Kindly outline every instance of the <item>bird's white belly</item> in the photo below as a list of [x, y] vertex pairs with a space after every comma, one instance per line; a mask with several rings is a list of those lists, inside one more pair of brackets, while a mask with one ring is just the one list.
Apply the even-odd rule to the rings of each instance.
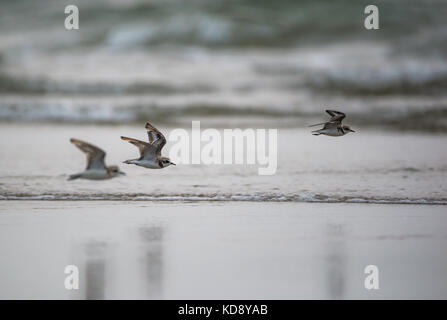
[[320, 133], [328, 136], [342, 136], [345, 134], [339, 130], [321, 130]]
[[144, 168], [156, 169], [160, 169], [160, 167], [158, 161], [154, 160], [136, 160], [138, 161], [134, 161], [133, 163], [139, 166], [146, 167]]
[[101, 180], [110, 178], [110, 176], [108, 175], [106, 170], [87, 170], [81, 173], [81, 178], [85, 179], [96, 180]]

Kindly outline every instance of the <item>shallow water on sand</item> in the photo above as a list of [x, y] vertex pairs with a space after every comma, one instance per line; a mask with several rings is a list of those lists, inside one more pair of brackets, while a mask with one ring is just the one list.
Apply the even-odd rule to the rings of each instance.
[[[0, 209], [0, 298], [103, 299], [127, 298], [202, 299], [267, 299], [326, 298], [331, 299], [447, 298], [445, 246], [447, 242], [445, 206], [426, 206], [404, 205], [225, 202], [121, 202], [87, 201], [83, 202], [1, 201]], [[69, 291], [64, 288], [65, 265], [76, 265], [79, 269], [79, 291]], [[366, 290], [364, 268], [368, 265], [376, 265], [379, 269], [379, 290]]]
[[[133, 146], [119, 139], [120, 134], [144, 140], [148, 138], [141, 125], [123, 126], [3, 124], [0, 128], [2, 155], [0, 159], [0, 199], [90, 200], [227, 200], [278, 201], [345, 202], [375, 202], [447, 204], [447, 154], [445, 150], [446, 135], [399, 133], [361, 130], [341, 138], [312, 136], [308, 130], [278, 129], [278, 165], [276, 173], [271, 176], [259, 176], [257, 165], [192, 165], [180, 164], [160, 170], [150, 170], [135, 166], [123, 164], [124, 160], [138, 157], [138, 150]], [[67, 180], [68, 175], [82, 171], [85, 166], [85, 156], [68, 141], [72, 136], [98, 145], [107, 152], [106, 164], [118, 164], [128, 175], [107, 181]], [[174, 142], [170, 141], [162, 152], [167, 156]], [[168, 138], [172, 128], [162, 129]]]

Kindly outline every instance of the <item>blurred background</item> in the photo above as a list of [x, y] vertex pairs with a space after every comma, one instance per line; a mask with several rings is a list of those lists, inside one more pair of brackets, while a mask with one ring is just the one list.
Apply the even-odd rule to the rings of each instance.
[[[374, 1], [380, 11], [380, 30], [365, 30], [364, 25], [364, 8], [372, 2], [368, 0], [346, 1], [321, 0], [317, 1], [259, 0], [97, 0], [93, 1], [71, 0], [1, 1], [0, 22], [0, 121], [64, 122], [71, 123], [140, 123], [149, 119], [158, 125], [190, 125], [191, 120], [200, 120], [216, 127], [248, 126], [295, 127], [326, 119], [323, 110], [328, 107], [345, 111], [348, 115], [347, 122], [357, 128], [364, 127], [437, 132], [447, 132], [447, 23], [447, 2], [440, 0], [408, 0]], [[76, 4], [80, 12], [80, 29], [68, 31], [64, 27], [65, 5]]]
[[[447, 0], [186, 0], [0, 0], [0, 298], [207, 298], [289, 298], [447, 298], [445, 206], [447, 202]], [[191, 120], [201, 120], [201, 128], [278, 128], [277, 171], [273, 176], [258, 176], [258, 165], [191, 165], [179, 163], [162, 170], [148, 170], [121, 162], [138, 157], [138, 149], [118, 137], [122, 135], [147, 140], [144, 124], [148, 121], [164, 133], [169, 140], [161, 155], [169, 156], [174, 142], [168, 138], [174, 128], [191, 129]], [[85, 170], [85, 156], [68, 140], [73, 137], [95, 144], [107, 151], [106, 164], [119, 166], [128, 176], [105, 181], [67, 180], [69, 175]], [[338, 138], [311, 135], [308, 125], [328, 119], [327, 107], [347, 113], [346, 123], [357, 132]], [[65, 265], [78, 264], [81, 274], [80, 292], [73, 294], [63, 287]], [[380, 290], [374, 294], [364, 289], [364, 266], [371, 264], [380, 265]], [[375, 3], [380, 9], [380, 30], [365, 30], [365, 6]], [[65, 6], [78, 5], [80, 30], [65, 30]]]

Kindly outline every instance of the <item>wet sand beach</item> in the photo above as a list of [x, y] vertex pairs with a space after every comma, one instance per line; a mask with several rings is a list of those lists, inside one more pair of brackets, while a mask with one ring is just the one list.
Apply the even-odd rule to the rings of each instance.
[[[447, 298], [447, 285], [445, 274], [447, 263], [445, 252], [447, 241], [445, 206], [358, 204], [221, 202], [177, 202], [73, 201], [0, 201], [0, 297], [4, 299], [28, 298], [69, 299], [268, 299], [408, 299]], [[379, 269], [380, 290], [366, 290], [364, 286], [364, 267], [375, 264]], [[76, 265], [79, 269], [79, 290], [64, 289], [65, 265]]]
[[[307, 130], [280, 129], [278, 135], [278, 169], [274, 176], [259, 176], [255, 165], [179, 165], [161, 170], [149, 170], [120, 163], [138, 153], [136, 149], [118, 138], [123, 133], [144, 139], [145, 132], [138, 126], [30, 124], [4, 124], [0, 127], [2, 156], [0, 160], [0, 297], [7, 299], [23, 298], [77, 299], [336, 299], [447, 298], [444, 271], [447, 265], [444, 253], [447, 240], [445, 208], [447, 195], [445, 155], [439, 151], [445, 144], [445, 135], [409, 133], [405, 134], [368, 130], [339, 139], [312, 136]], [[68, 175], [84, 169], [86, 157], [68, 141], [73, 136], [101, 145], [107, 152], [106, 163], [119, 165], [128, 175], [107, 181], [67, 180]], [[80, 290], [70, 291], [64, 288], [65, 265], [77, 265], [80, 273]], [[380, 290], [366, 290], [364, 268], [368, 265], [378, 265], [380, 273]], [[170, 127], [164, 131], [169, 138]]]

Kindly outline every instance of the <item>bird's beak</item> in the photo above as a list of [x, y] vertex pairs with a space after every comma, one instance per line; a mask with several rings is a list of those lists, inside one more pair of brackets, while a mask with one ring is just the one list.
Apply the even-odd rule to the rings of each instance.
[[119, 174], [124, 175], [126, 175], [126, 173], [121, 171], [120, 170]]
[[351, 132], [356, 132], [354, 130], [350, 129]]
[[176, 164], [171, 162], [170, 164], [172, 165], [176, 165]]

